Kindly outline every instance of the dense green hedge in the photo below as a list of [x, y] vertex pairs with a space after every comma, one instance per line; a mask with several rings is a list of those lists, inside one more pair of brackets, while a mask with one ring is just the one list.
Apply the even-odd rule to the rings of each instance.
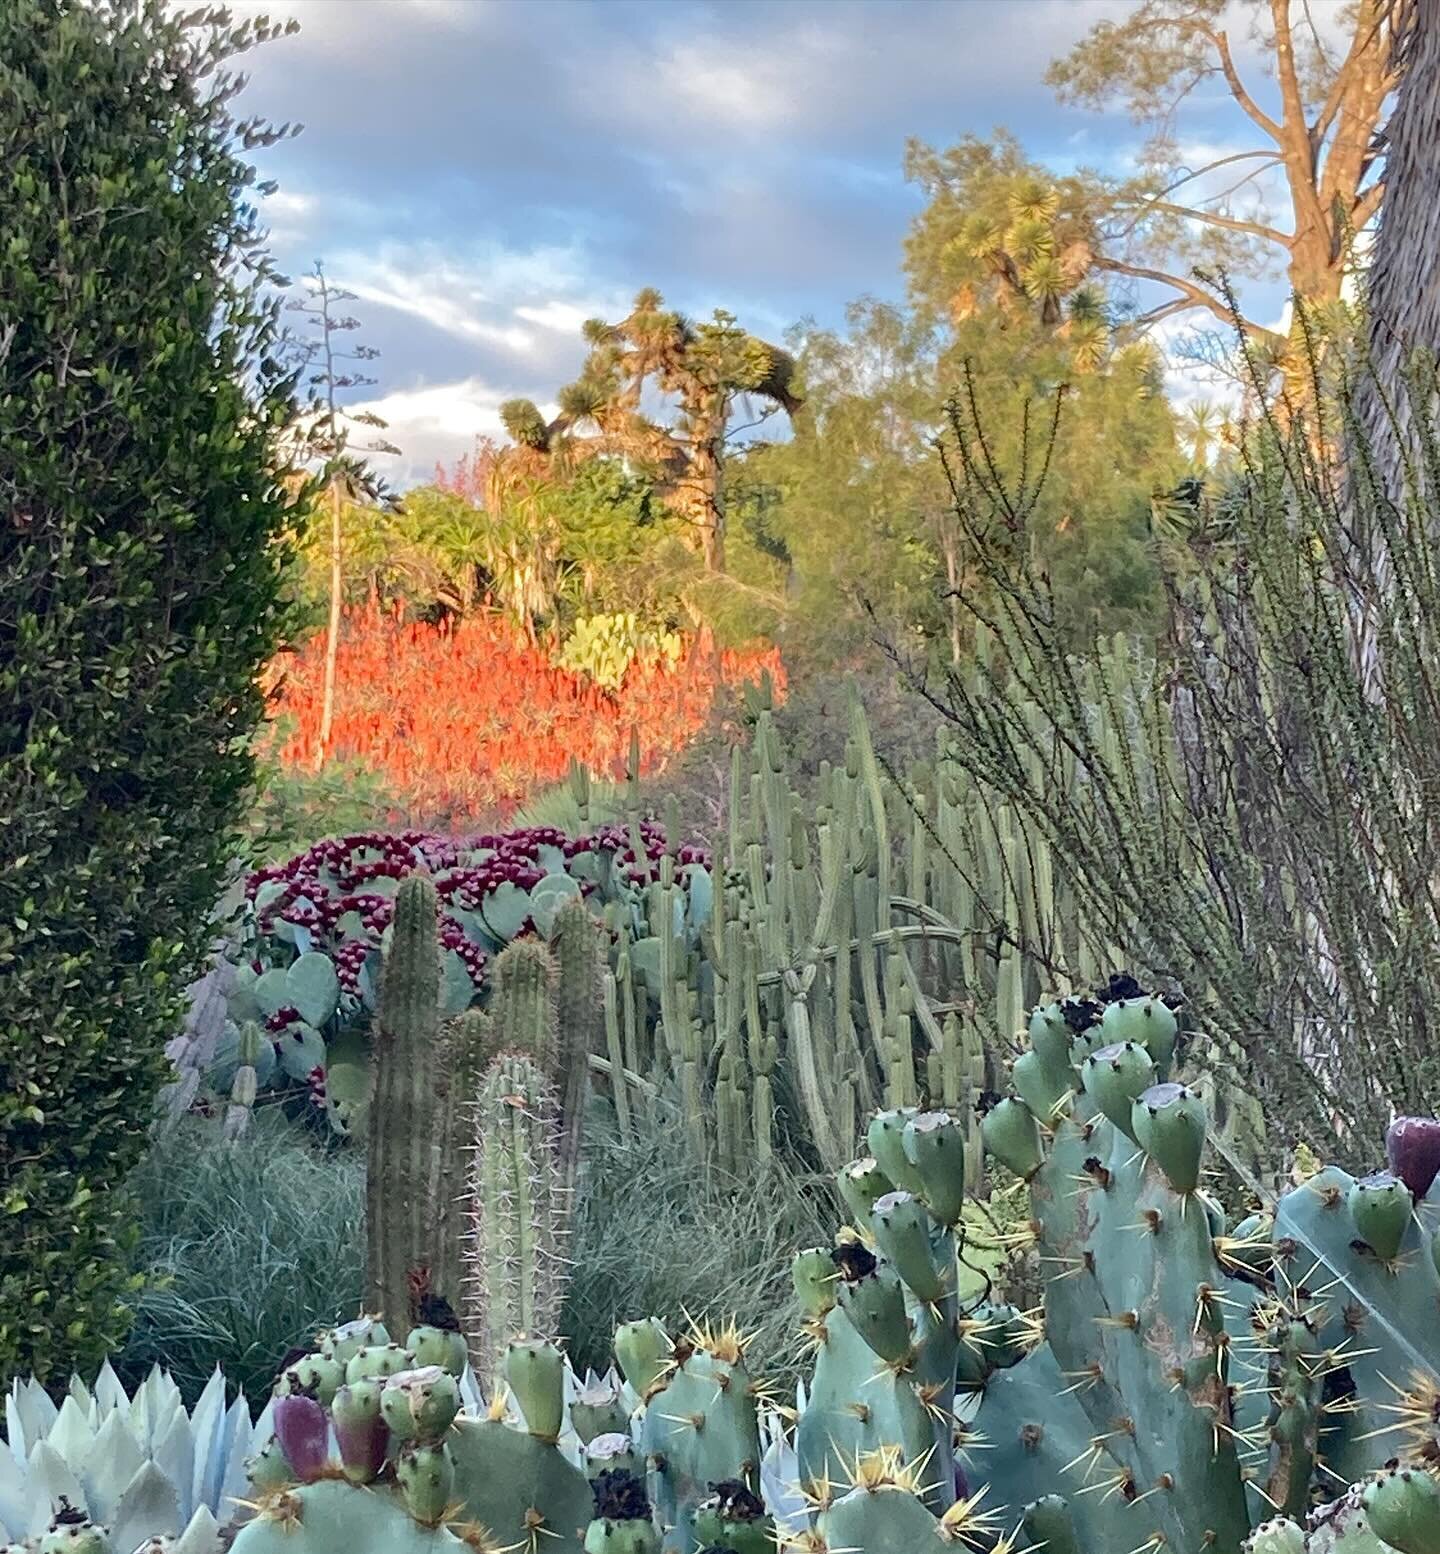
[[0, 5], [0, 855], [0, 1380], [17, 1369], [61, 1379], [72, 1365], [90, 1366], [123, 1335], [133, 1227], [124, 1181], [142, 1154], [181, 994], [205, 950], [207, 928], [253, 769], [247, 741], [263, 710], [254, 677], [278, 636], [285, 508], [271, 458], [276, 430], [289, 417], [292, 385], [272, 359], [277, 320], [259, 247], [248, 149], [265, 137], [231, 121], [225, 62], [268, 31], [217, 19], [181, 22], [158, 1], [4, 0]]

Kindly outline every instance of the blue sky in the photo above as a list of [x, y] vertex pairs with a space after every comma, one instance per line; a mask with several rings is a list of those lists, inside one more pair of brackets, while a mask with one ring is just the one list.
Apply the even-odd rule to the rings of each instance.
[[[243, 9], [297, 17], [302, 32], [251, 55], [242, 110], [306, 124], [301, 136], [264, 154], [262, 170], [281, 184], [267, 204], [278, 259], [295, 276], [321, 256], [334, 279], [357, 293], [364, 340], [379, 348], [377, 403], [404, 455], [388, 471], [403, 485], [467, 451], [477, 434], [497, 431], [496, 406], [516, 393], [547, 401], [580, 363], [579, 323], [594, 314], [618, 316], [640, 285], [657, 285], [672, 304], [699, 315], [724, 305], [752, 330], [775, 338], [804, 316], [839, 325], [847, 302], [861, 295], [902, 296], [901, 245], [920, 198], [901, 173], [907, 136], [942, 144], [1004, 124], [1048, 164], [1124, 167], [1142, 135], [1124, 116], [1061, 107], [1042, 80], [1046, 64], [1102, 17], [1122, 15], [1129, 0], [344, 0], [247, 1]], [[1223, 92], [1193, 99], [1185, 129], [1207, 145], [1226, 146], [1235, 125]]]

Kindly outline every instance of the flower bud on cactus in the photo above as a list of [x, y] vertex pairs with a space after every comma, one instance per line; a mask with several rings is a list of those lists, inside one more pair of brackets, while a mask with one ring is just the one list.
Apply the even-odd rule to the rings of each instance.
[[352, 1483], [363, 1484], [373, 1482], [385, 1465], [390, 1435], [381, 1415], [382, 1381], [371, 1379], [341, 1386], [334, 1399], [331, 1414], [345, 1475]]
[[1124, 1042], [1101, 1048], [1087, 1058], [1081, 1070], [1085, 1089], [1105, 1116], [1128, 1137], [1134, 1138], [1132, 1119], [1134, 1101], [1154, 1083], [1154, 1064], [1145, 1048], [1135, 1042]]
[[387, 1346], [390, 1342], [390, 1335], [382, 1323], [371, 1317], [362, 1317], [331, 1330], [322, 1337], [320, 1347], [321, 1353], [348, 1366], [349, 1361], [364, 1349]]
[[1132, 1136], [1158, 1164], [1172, 1187], [1179, 1193], [1193, 1192], [1198, 1185], [1201, 1158], [1205, 1139], [1206, 1121], [1205, 1109], [1198, 1096], [1179, 1083], [1165, 1083], [1152, 1086], [1141, 1094], [1132, 1107]]
[[529, 1432], [543, 1440], [554, 1441], [559, 1437], [564, 1421], [564, 1362], [560, 1350], [554, 1344], [541, 1340], [514, 1340], [507, 1346], [504, 1364], [505, 1378], [523, 1414]]
[[273, 1438], [257, 1453], [245, 1459], [244, 1465], [247, 1478], [254, 1489], [261, 1491], [283, 1487], [293, 1483], [294, 1475], [278, 1438]]
[[316, 1399], [324, 1407], [328, 1408], [344, 1378], [344, 1368], [339, 1361], [323, 1354], [310, 1354], [299, 1358], [281, 1372], [275, 1386], [275, 1395], [279, 1397], [295, 1394]]
[[879, 1112], [871, 1119], [866, 1136], [868, 1148], [881, 1169], [896, 1188], [918, 1196], [923, 1190], [923, 1182], [918, 1171], [906, 1155], [904, 1147], [904, 1134], [907, 1123], [917, 1114], [913, 1107]]
[[416, 1521], [427, 1526], [439, 1525], [451, 1504], [454, 1487], [454, 1467], [447, 1449], [443, 1445], [413, 1443], [403, 1448], [396, 1463], [396, 1476], [407, 1510]]
[[930, 1241], [930, 1221], [920, 1201], [907, 1192], [897, 1191], [878, 1200], [871, 1216], [871, 1226], [877, 1245], [899, 1274], [902, 1281], [924, 1302], [938, 1301], [951, 1291], [952, 1269], [941, 1270], [936, 1267]]
[[894, 1269], [880, 1262], [862, 1246], [848, 1243], [836, 1249], [836, 1261], [842, 1275], [837, 1291], [838, 1304], [862, 1338], [882, 1359], [895, 1364], [905, 1362], [911, 1351], [911, 1337], [902, 1284]]
[[1279, 1517], [1261, 1523], [1254, 1530], [1243, 1546], [1244, 1554], [1306, 1554], [1307, 1540], [1303, 1529], [1289, 1518]]
[[630, 1435], [625, 1432], [614, 1432], [596, 1436], [586, 1445], [582, 1454], [584, 1471], [593, 1484], [603, 1473], [620, 1472], [638, 1476], [644, 1475], [641, 1460]]
[[1356, 1229], [1360, 1237], [1382, 1261], [1389, 1262], [1396, 1257], [1407, 1225], [1413, 1212], [1413, 1200], [1404, 1184], [1388, 1172], [1377, 1172], [1355, 1182], [1348, 1195], [1348, 1203]]
[[592, 1484], [595, 1518], [586, 1530], [584, 1545], [586, 1554], [657, 1554], [659, 1543], [643, 1481], [638, 1475], [622, 1470], [601, 1472]]
[[616, 1330], [614, 1351], [625, 1379], [640, 1397], [644, 1398], [667, 1368], [673, 1347], [663, 1326], [655, 1317], [624, 1324]]
[[414, 1365], [414, 1357], [398, 1345], [387, 1344], [364, 1348], [352, 1356], [346, 1367], [346, 1381], [351, 1383], [368, 1379], [382, 1379], [412, 1369]]
[[1063, 1073], [1068, 1069], [1071, 1037], [1073, 1033], [1067, 1020], [1064, 1006], [1058, 1001], [1035, 1008], [1029, 1017], [1028, 1030], [1031, 1047], [1039, 1056], [1048, 1069], [1056, 1073]]
[[881, 1168], [873, 1156], [865, 1156], [843, 1167], [837, 1176], [837, 1184], [853, 1221], [860, 1226], [867, 1224], [875, 1202], [887, 1193], [895, 1190], [895, 1184]]
[[795, 1291], [804, 1316], [812, 1320], [821, 1320], [834, 1307], [837, 1298], [836, 1285], [838, 1277], [833, 1257], [828, 1249], [816, 1248], [798, 1252], [792, 1262], [792, 1275]]
[[297, 1393], [275, 1399], [273, 1414], [276, 1437], [296, 1479], [303, 1483], [313, 1482], [325, 1468], [329, 1455], [329, 1427], [325, 1410], [312, 1398]]
[[463, 1376], [468, 1358], [467, 1348], [463, 1334], [457, 1329], [447, 1329], [424, 1325], [412, 1329], [406, 1340], [405, 1348], [412, 1354], [417, 1367], [439, 1366], [457, 1378]]
[[1390, 1171], [1404, 1183], [1416, 1199], [1424, 1198], [1440, 1170], [1440, 1121], [1434, 1118], [1402, 1117], [1392, 1121], [1386, 1136], [1386, 1153]]
[[38, 1554], [110, 1554], [110, 1544], [103, 1527], [94, 1525], [84, 1511], [72, 1506], [63, 1496], [59, 1501], [59, 1509], [48, 1532], [38, 1542]]
[[1027, 1181], [1044, 1162], [1039, 1128], [1033, 1113], [1025, 1103], [1013, 1097], [1007, 1097], [994, 1106], [983, 1118], [981, 1127], [982, 1139], [987, 1150], [998, 1162], [1019, 1177]]
[[965, 1130], [955, 1118], [946, 1112], [933, 1111], [920, 1114], [907, 1123], [903, 1136], [906, 1155], [919, 1174], [923, 1185], [923, 1200], [933, 1217], [943, 1225], [952, 1228], [960, 1222], [965, 1200]]
[[1062, 1496], [1049, 1493], [1024, 1507], [1022, 1523], [1026, 1541], [1033, 1548], [1045, 1550], [1045, 1554], [1079, 1554], [1070, 1506]]
[[1058, 1069], [1051, 1067], [1032, 1049], [1019, 1055], [1012, 1064], [1011, 1077], [1015, 1090], [1036, 1116], [1048, 1124], [1061, 1114], [1073, 1093], [1071, 1081], [1072, 1071], [1068, 1066]]
[[402, 1441], [437, 1441], [442, 1438], [460, 1410], [460, 1395], [455, 1377], [437, 1365], [396, 1374], [384, 1384], [380, 1399], [381, 1417], [395, 1437]]
[[1168, 1067], [1174, 1052], [1178, 1030], [1178, 1021], [1173, 1011], [1156, 995], [1123, 999], [1107, 1004], [1102, 1013], [1099, 1028], [1106, 1044], [1134, 1041], [1145, 1047], [1157, 1069], [1163, 1071]]
[[695, 1536], [701, 1545], [728, 1548], [735, 1554], [774, 1554], [776, 1539], [773, 1520], [766, 1514], [764, 1502], [741, 1481], [726, 1480], [715, 1484], [712, 1495], [697, 1508], [693, 1523]]
[[1384, 1472], [1366, 1486], [1361, 1499], [1372, 1531], [1384, 1543], [1407, 1554], [1440, 1554], [1440, 1484], [1430, 1472], [1418, 1468], [1402, 1468]]
[[618, 1382], [611, 1376], [580, 1389], [570, 1406], [570, 1421], [582, 1443], [587, 1443], [597, 1437], [626, 1431], [628, 1427], [628, 1412], [624, 1404]]

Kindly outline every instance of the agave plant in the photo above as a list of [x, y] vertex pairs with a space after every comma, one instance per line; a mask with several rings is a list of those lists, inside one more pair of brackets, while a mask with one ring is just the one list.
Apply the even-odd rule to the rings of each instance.
[[249, 1494], [245, 1459], [272, 1435], [269, 1404], [256, 1421], [243, 1394], [227, 1407], [225, 1381], [218, 1368], [191, 1411], [170, 1375], [156, 1367], [130, 1397], [107, 1362], [91, 1386], [75, 1378], [58, 1406], [35, 1380], [14, 1381], [5, 1402], [5, 1443], [0, 1452], [0, 1544], [43, 1538], [66, 1513], [83, 1513], [108, 1529], [112, 1554], [126, 1554], [156, 1539], [180, 1539], [176, 1554], [206, 1554], [219, 1547], [219, 1527], [235, 1518], [238, 1503]]

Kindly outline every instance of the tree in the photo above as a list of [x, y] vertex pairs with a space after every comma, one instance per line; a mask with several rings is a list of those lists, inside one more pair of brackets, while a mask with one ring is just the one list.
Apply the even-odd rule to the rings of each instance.
[[256, 771], [250, 743], [264, 711], [256, 676], [280, 637], [289, 506], [276, 439], [293, 414], [293, 378], [278, 360], [279, 313], [255, 208], [255, 174], [244, 153], [284, 132], [233, 117], [233, 58], [278, 30], [216, 10], [183, 18], [161, 0], [8, 0], [0, 9], [0, 561], [0, 805], [6, 831], [0, 903], [0, 1375], [89, 1373], [123, 1338], [135, 1226], [127, 1179], [148, 1146], [170, 1033], [203, 957]]
[[[930, 196], [906, 240], [906, 266], [916, 314], [938, 331], [933, 415], [949, 393], [962, 389], [967, 415], [990, 466], [1010, 489], [1033, 489], [1035, 505], [1026, 522], [1031, 562], [1051, 570], [1066, 630], [1086, 634], [1102, 620], [1113, 630], [1151, 624], [1161, 599], [1147, 537], [1153, 491], [1170, 486], [1179, 473], [1173, 413], [1164, 395], [1162, 363], [1134, 313], [1118, 306], [1092, 268], [1098, 237], [1085, 178], [1054, 178], [1026, 158], [1014, 138], [1000, 133], [990, 141], [968, 137], [942, 153], [912, 145], [907, 168]], [[951, 521], [948, 495], [930, 498], [939, 513], [951, 594], [963, 581], [965, 543]], [[1031, 411], [1064, 398], [1065, 415], [1035, 420]], [[965, 635], [957, 615], [951, 626], [952, 645]]]
[[309, 338], [291, 338], [290, 350], [305, 366], [311, 397], [309, 414], [300, 431], [303, 458], [321, 463], [320, 477], [329, 513], [329, 606], [322, 709], [314, 756], [316, 771], [324, 765], [333, 718], [336, 668], [343, 599], [343, 517], [346, 503], [363, 497], [379, 501], [384, 490], [358, 453], [398, 454], [399, 448], [376, 437], [352, 449], [352, 424], [382, 431], [387, 425], [376, 413], [345, 411], [337, 396], [354, 388], [373, 386], [377, 380], [343, 363], [376, 360], [379, 351], [361, 344], [343, 351], [338, 338], [361, 327], [358, 319], [334, 311], [356, 295], [331, 283], [318, 259], [307, 279], [309, 295], [291, 300], [289, 309], [307, 318], [312, 329]]
[[[1324, 11], [1339, 37], [1332, 45], [1304, 0], [1141, 0], [1122, 21], [1102, 20], [1048, 75], [1063, 99], [1105, 111], [1118, 103], [1151, 130], [1140, 175], [1120, 181], [1094, 180], [1098, 269], [1163, 286], [1171, 295], [1144, 314], [1147, 322], [1202, 308], [1278, 357], [1287, 349], [1285, 337], [1236, 311], [1221, 288], [1193, 271], [1196, 265], [1247, 275], [1279, 260], [1295, 296], [1316, 307], [1337, 302], [1351, 254], [1352, 238], [1372, 221], [1383, 198], [1375, 136], [1395, 81], [1390, 38], [1414, 0], [1352, 0]], [[1190, 95], [1213, 82], [1222, 86], [1234, 105], [1237, 125], [1253, 142], [1197, 159], [1186, 157], [1177, 124]], [[1253, 36], [1273, 60], [1273, 89], [1267, 94], [1243, 78], [1227, 23], [1237, 11], [1249, 17]], [[1263, 208], [1263, 179], [1273, 171], [1281, 176], [1287, 210], [1273, 219]]]
[[1440, 18], [1434, 4], [1413, 4], [1406, 9], [1403, 25], [1393, 31], [1396, 54], [1391, 69], [1400, 79], [1395, 110], [1386, 131], [1386, 195], [1367, 281], [1369, 361], [1363, 364], [1357, 387], [1357, 411], [1371, 455], [1379, 462], [1383, 484], [1397, 502], [1401, 497], [1403, 460], [1417, 456], [1418, 444], [1410, 424], [1411, 396], [1404, 379], [1416, 352], [1428, 357], [1431, 368], [1440, 355], [1440, 181], [1437, 177], [1434, 130], [1440, 111]]
[[[739, 329], [733, 316], [718, 309], [710, 321], [697, 324], [664, 307], [660, 293], [647, 289], [637, 295], [632, 313], [616, 324], [591, 319], [584, 328], [591, 352], [577, 380], [559, 391], [559, 415], [550, 423], [529, 400], [510, 401], [501, 411], [517, 451], [501, 478], [524, 476], [553, 461], [578, 460], [600, 450], [628, 459], [648, 475], [662, 501], [692, 533], [709, 572], [725, 570], [724, 456], [736, 402], [751, 396], [765, 403], [760, 420], [782, 409], [792, 416], [801, 404], [792, 391], [793, 363], [787, 353]], [[665, 420], [648, 413], [646, 395], [657, 395], [673, 409]]]

